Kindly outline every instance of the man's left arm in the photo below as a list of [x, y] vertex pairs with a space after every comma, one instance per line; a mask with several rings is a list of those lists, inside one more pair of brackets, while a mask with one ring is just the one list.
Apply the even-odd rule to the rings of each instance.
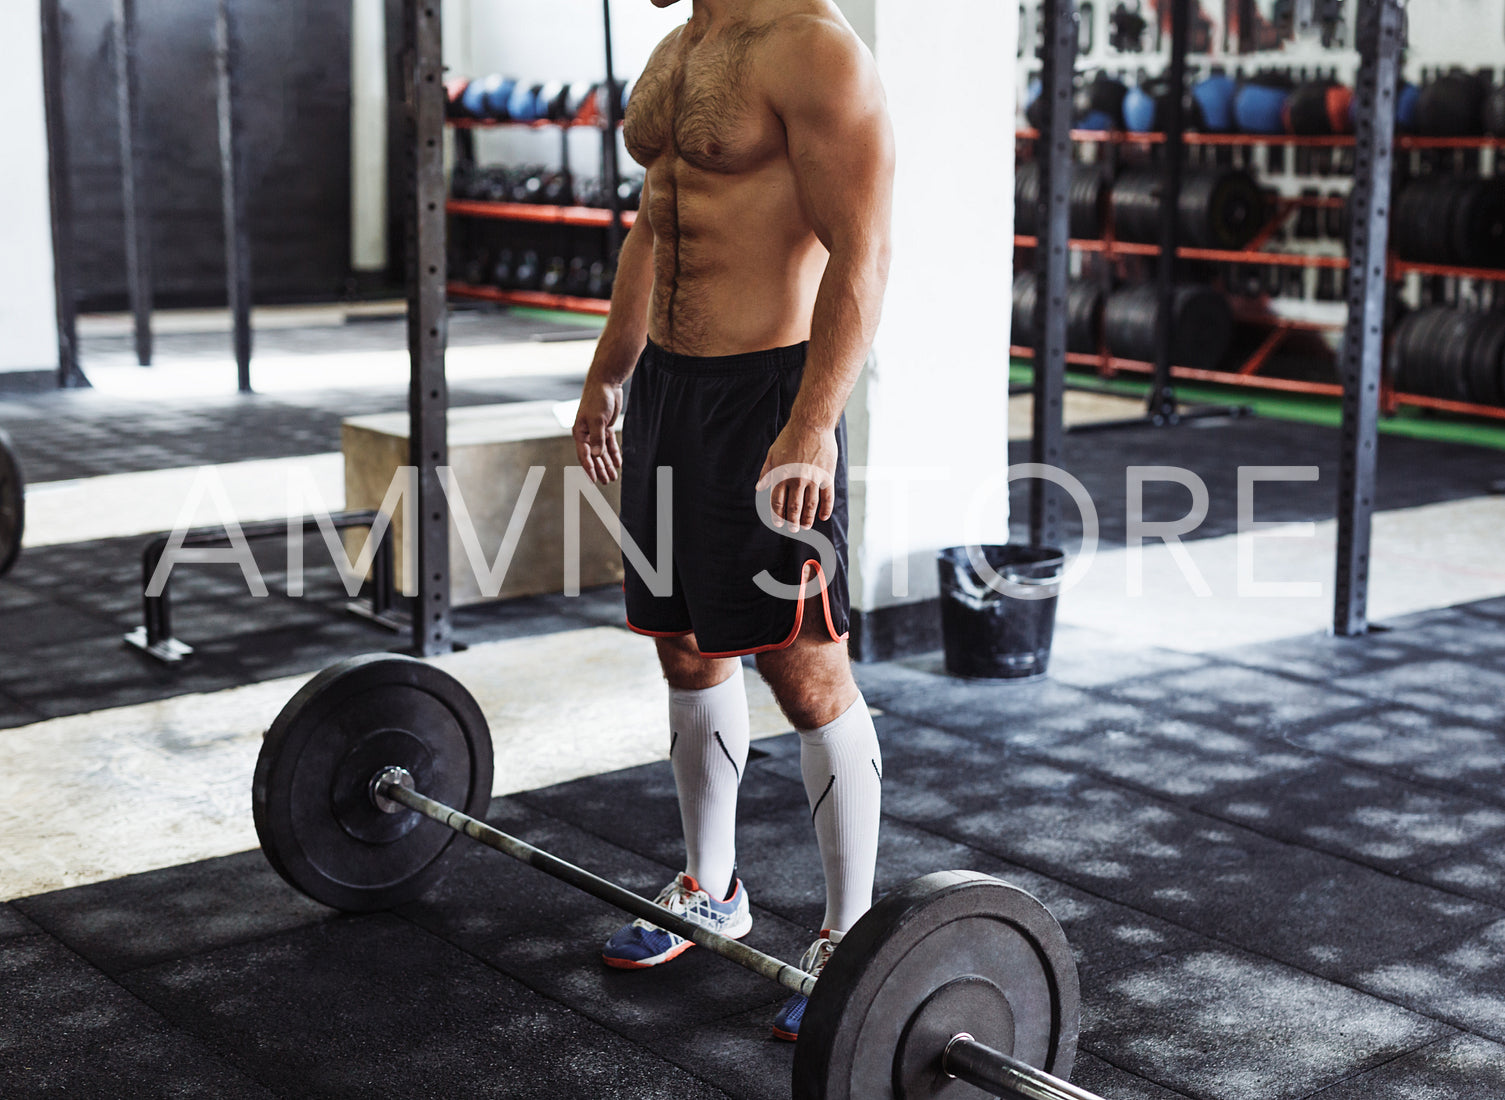
[[788, 33], [772, 52], [770, 71], [780, 73], [769, 97], [786, 128], [788, 150], [804, 212], [830, 256], [814, 306], [811, 340], [801, 386], [787, 423], [770, 450], [757, 488], [767, 488], [769, 470], [788, 465], [806, 467], [801, 476], [788, 478], [773, 486], [773, 514], [795, 531], [830, 517], [833, 510], [837, 423], [870, 351], [877, 328], [888, 274], [894, 157], [893, 139], [883, 92], [872, 57], [850, 31], [821, 20]]

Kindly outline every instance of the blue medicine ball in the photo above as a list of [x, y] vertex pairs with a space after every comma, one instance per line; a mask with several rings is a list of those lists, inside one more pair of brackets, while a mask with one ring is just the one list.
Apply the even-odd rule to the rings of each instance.
[[1233, 103], [1237, 85], [1233, 79], [1225, 75], [1212, 75], [1197, 83], [1192, 90], [1192, 98], [1200, 109], [1203, 125], [1208, 132], [1227, 132], [1233, 129], [1234, 123]]
[[1284, 133], [1284, 108], [1291, 93], [1290, 89], [1248, 82], [1239, 88], [1233, 103], [1233, 117], [1239, 130], [1247, 133], [1266, 134]]
[[1154, 96], [1139, 86], [1130, 89], [1124, 100], [1123, 110], [1126, 130], [1133, 132], [1151, 132], [1155, 130], [1157, 104]]

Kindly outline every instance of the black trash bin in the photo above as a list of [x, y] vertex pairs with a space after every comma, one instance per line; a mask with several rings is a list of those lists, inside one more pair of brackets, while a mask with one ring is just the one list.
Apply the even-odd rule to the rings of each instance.
[[[986, 545], [948, 548], [938, 552], [943, 639], [946, 671], [956, 676], [988, 680], [1027, 680], [1043, 676], [1047, 670], [1064, 561], [1062, 549], [1023, 545]], [[991, 575], [978, 571], [974, 557], [991, 568]]]

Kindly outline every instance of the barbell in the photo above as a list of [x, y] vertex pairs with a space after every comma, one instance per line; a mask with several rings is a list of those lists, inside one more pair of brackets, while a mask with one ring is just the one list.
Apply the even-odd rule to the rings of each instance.
[[1076, 1054], [1080, 1006], [1078, 975], [1065, 933], [1043, 904], [1022, 889], [972, 871], [943, 871], [922, 876], [879, 900], [841, 939], [819, 978], [719, 933], [481, 821], [491, 796], [493, 757], [489, 728], [475, 700], [451, 675], [414, 658], [382, 654], [350, 658], [318, 674], [284, 706], [265, 736], [252, 783], [255, 825], [265, 856], [283, 879], [307, 896], [338, 909], [361, 912], [390, 908], [414, 899], [438, 881], [458, 856], [457, 837], [465, 835], [637, 917], [651, 922], [809, 998], [792, 1063], [795, 1100], [958, 1100], [998, 1094], [1035, 1100], [1100, 1100], [1067, 1081]]
[[20, 553], [25, 519], [24, 477], [8, 434], [0, 429], [0, 576], [6, 574], [13, 566]]

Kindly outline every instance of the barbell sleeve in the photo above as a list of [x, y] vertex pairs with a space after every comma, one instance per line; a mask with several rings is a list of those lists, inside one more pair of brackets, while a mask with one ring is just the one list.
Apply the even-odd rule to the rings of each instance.
[[1098, 1096], [978, 1042], [965, 1032], [952, 1037], [942, 1054], [941, 1067], [946, 1073], [995, 1095], [1001, 1094], [1006, 1097], [1023, 1097], [1027, 1100], [1104, 1100]]
[[817, 981], [815, 976], [703, 926], [641, 896], [416, 791], [384, 773], [373, 784], [373, 794], [402, 805], [620, 909], [674, 933], [775, 982], [796, 993], [810, 996]]

